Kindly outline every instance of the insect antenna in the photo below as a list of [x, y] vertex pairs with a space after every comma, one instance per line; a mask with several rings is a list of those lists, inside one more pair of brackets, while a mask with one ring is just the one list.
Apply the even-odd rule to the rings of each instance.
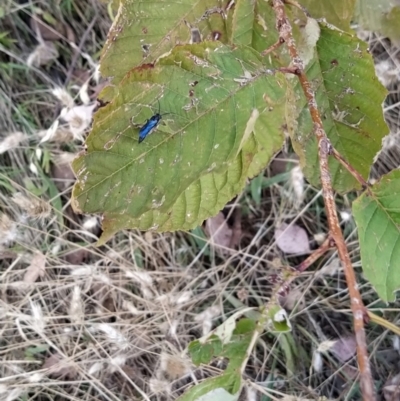
[[160, 116], [169, 115], [167, 114], [171, 114], [173, 113], [169, 113], [169, 112], [161, 114], [160, 111], [161, 111], [159, 99], [157, 99], [159, 107], [158, 115], [159, 113]]

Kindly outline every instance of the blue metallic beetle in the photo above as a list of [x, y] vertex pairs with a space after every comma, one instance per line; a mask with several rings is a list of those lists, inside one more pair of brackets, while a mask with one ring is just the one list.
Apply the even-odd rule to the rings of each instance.
[[147, 120], [144, 125], [140, 128], [139, 134], [139, 138], [138, 142], [141, 143], [147, 136], [151, 134], [151, 133], [158, 125], [163, 115], [169, 114], [171, 113], [168, 113], [160, 114], [160, 104], [158, 100], [159, 106], [159, 111]]

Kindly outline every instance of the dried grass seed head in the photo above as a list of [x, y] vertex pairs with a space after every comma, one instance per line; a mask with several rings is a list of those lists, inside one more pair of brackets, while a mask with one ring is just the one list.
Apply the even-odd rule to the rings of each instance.
[[18, 234], [17, 223], [13, 220], [7, 215], [3, 213], [1, 214], [0, 215], [0, 244], [7, 245], [17, 240], [18, 236]]
[[21, 142], [25, 141], [28, 137], [26, 134], [17, 131], [9, 134], [3, 139], [0, 142], [0, 154], [2, 154], [19, 146]]
[[49, 203], [41, 199], [34, 197], [28, 197], [19, 192], [14, 193], [11, 199], [17, 205], [30, 217], [36, 219], [43, 219], [47, 217], [51, 214], [51, 207]]

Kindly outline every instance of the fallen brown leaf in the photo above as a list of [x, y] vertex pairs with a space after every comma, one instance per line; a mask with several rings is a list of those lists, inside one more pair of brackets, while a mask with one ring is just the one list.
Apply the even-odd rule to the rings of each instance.
[[356, 345], [357, 347], [356, 341], [354, 336], [348, 336], [346, 337], [342, 337], [334, 343], [330, 349], [331, 352], [337, 357], [339, 361], [344, 362], [345, 362], [354, 356], [356, 352]]
[[228, 225], [224, 215], [221, 211], [217, 215], [211, 218], [207, 219], [205, 227], [207, 235], [209, 236], [213, 245], [221, 248], [220, 250], [226, 253], [228, 247], [229, 249], [232, 237], [233, 231]]
[[383, 388], [383, 393], [385, 401], [400, 401], [400, 374], [397, 374], [386, 381]]
[[289, 225], [283, 222], [275, 231], [275, 240], [278, 246], [284, 253], [291, 254], [303, 254], [310, 253], [310, 249], [308, 236], [305, 230], [301, 227], [295, 224]]

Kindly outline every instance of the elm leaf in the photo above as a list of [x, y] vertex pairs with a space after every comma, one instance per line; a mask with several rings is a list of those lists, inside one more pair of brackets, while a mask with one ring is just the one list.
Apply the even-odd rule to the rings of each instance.
[[365, 276], [374, 287], [381, 299], [387, 302], [395, 301], [395, 291], [400, 289], [399, 261], [400, 257], [400, 171], [393, 171], [385, 176], [376, 184], [358, 198], [353, 204], [353, 213], [358, 229], [362, 266]]
[[[320, 24], [321, 31], [316, 46], [313, 59], [307, 64], [306, 73], [316, 93], [316, 99], [327, 135], [335, 149], [366, 179], [369, 173], [374, 157], [381, 147], [381, 140], [388, 132], [381, 107], [376, 107], [384, 102], [386, 91], [376, 77], [372, 58], [367, 49], [367, 45], [348, 33]], [[303, 171], [308, 180], [315, 186], [320, 186], [320, 173], [318, 165], [318, 156], [316, 140], [313, 130], [313, 126], [308, 107], [300, 87], [297, 86], [293, 95], [288, 98], [291, 105], [292, 118], [297, 120], [295, 125], [289, 127], [292, 143], [299, 157]], [[334, 190], [343, 193], [361, 187], [344, 168], [339, 162], [331, 158], [329, 164]], [[292, 109], [297, 107], [296, 112]]]
[[[144, 65], [133, 70], [122, 80], [115, 97], [95, 114], [93, 128], [86, 141], [87, 150], [74, 161], [73, 166], [77, 179], [73, 192], [74, 210], [89, 213], [103, 213], [103, 242], [118, 230], [128, 228], [151, 229], [159, 231], [171, 231], [181, 229], [192, 229], [217, 212], [244, 187], [246, 181], [260, 172], [283, 143], [283, 131], [285, 123], [285, 104], [286, 78], [282, 73], [268, 74], [259, 54], [247, 47], [231, 49], [215, 41], [177, 47], [154, 65]], [[155, 131], [139, 144], [137, 127], [157, 112], [167, 114]]]

